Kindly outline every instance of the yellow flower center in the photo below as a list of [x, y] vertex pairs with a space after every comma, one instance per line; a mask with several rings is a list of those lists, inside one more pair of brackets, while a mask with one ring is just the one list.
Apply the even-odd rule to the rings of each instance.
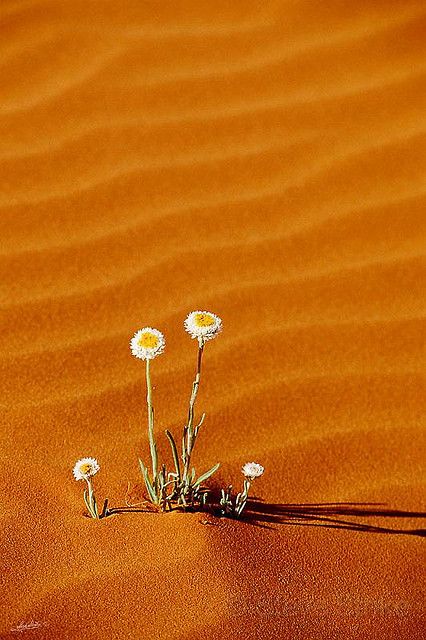
[[197, 315], [196, 313], [194, 320], [195, 320], [195, 324], [199, 327], [208, 327], [214, 324], [215, 320], [213, 316], [209, 314], [202, 313], [198, 313]]
[[90, 473], [92, 469], [92, 468], [91, 464], [87, 463], [83, 463], [85, 464], [80, 465], [79, 470], [82, 475], [86, 475]]
[[142, 334], [138, 340], [138, 345], [143, 348], [154, 349], [158, 346], [159, 342], [159, 338], [154, 334], [150, 332], [146, 332]]

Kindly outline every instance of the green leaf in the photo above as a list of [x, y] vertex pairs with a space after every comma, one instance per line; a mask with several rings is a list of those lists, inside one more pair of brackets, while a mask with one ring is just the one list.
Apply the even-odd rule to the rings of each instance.
[[247, 496], [246, 496], [241, 493], [240, 492], [237, 496], [235, 506], [235, 512], [237, 517], [239, 517], [244, 509], [246, 505], [247, 500]]
[[182, 441], [182, 460], [185, 464], [186, 461], [187, 453], [186, 443], [187, 445], [187, 426], [184, 426], [183, 430]]
[[194, 433], [194, 439], [198, 434], [199, 430], [203, 423], [205, 419], [206, 415], [207, 414], [203, 413], [199, 422], [195, 428]]
[[150, 498], [153, 503], [157, 505], [157, 498], [153, 487], [150, 481], [148, 471], [141, 459], [139, 459], [139, 462], [140, 466], [144, 479], [145, 484]]
[[220, 466], [220, 463], [217, 463], [208, 471], [199, 477], [193, 486], [195, 488], [199, 486], [216, 472]]
[[92, 506], [90, 502], [89, 495], [87, 491], [87, 489], [85, 489], [84, 492], [84, 501], [89, 514], [92, 518], [96, 518], [96, 514], [94, 511]]
[[180, 481], [180, 474], [181, 476], [179, 458], [177, 447], [174, 439], [173, 436], [169, 430], [166, 430], [165, 432], [170, 444], [172, 452], [176, 473]]

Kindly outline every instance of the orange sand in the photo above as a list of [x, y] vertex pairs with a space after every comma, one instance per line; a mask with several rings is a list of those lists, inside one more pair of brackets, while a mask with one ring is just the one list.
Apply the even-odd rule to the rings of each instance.
[[[197, 639], [250, 638], [415, 640], [422, 637], [424, 439], [421, 431], [424, 405], [425, 93], [426, 13], [423, 0], [211, 2], [1, 0], [0, 124], [1, 348], [1, 453], [2, 597], [1, 638], [101, 639]], [[133, 331], [146, 324], [165, 331], [168, 349], [152, 366], [158, 432], [182, 427], [195, 364], [195, 346], [181, 328], [186, 312], [197, 308], [213, 310], [224, 319], [223, 336], [206, 347], [204, 375], [197, 408], [208, 412], [195, 459], [200, 469], [222, 460], [217, 481], [241, 483], [240, 465], [249, 459], [261, 462], [267, 471], [255, 488], [263, 502], [252, 503], [246, 522], [222, 521], [196, 514], [123, 513], [98, 522], [83, 518], [82, 486], [74, 481], [70, 472], [77, 457], [96, 456], [102, 465], [95, 484], [99, 499], [108, 495], [113, 506], [123, 505], [127, 482], [140, 483], [136, 455], [147, 457], [143, 364], [131, 358], [127, 343]], [[168, 454], [164, 436], [159, 447]]]

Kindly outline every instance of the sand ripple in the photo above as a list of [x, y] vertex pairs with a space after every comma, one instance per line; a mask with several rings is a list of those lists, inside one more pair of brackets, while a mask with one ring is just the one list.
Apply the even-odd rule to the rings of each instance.
[[[394, 639], [422, 637], [421, 543], [426, 527], [422, 511], [424, 476], [425, 193], [426, 118], [424, 109], [426, 12], [423, 2], [312, 3], [307, 0], [258, 2], [168, 3], [5, 0], [1, 3], [0, 84], [0, 246], [2, 459], [0, 510], [4, 552], [2, 638], [15, 638], [26, 623], [33, 638], [248, 638]], [[258, 459], [268, 470], [256, 490], [265, 503], [254, 505], [248, 522], [203, 526], [201, 515], [130, 513], [95, 524], [81, 517], [82, 505], [70, 474], [71, 462], [82, 455], [96, 455], [102, 462], [98, 493], [121, 505], [128, 480], [138, 484], [137, 454], [146, 455], [142, 369], [128, 354], [128, 337], [143, 323], [165, 330], [169, 347], [154, 369], [157, 427], [177, 429], [184, 419], [194, 355], [180, 325], [186, 313], [196, 307], [212, 308], [224, 318], [225, 332], [208, 350], [199, 405], [208, 412], [197, 462], [206, 467], [222, 459], [217, 481], [239, 483], [239, 466], [248, 459]]]

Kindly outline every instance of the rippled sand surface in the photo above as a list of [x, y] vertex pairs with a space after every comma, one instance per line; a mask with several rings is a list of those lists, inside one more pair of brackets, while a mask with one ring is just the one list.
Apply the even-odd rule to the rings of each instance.
[[[2, 595], [1, 638], [67, 639], [164, 638], [179, 640], [238, 638], [415, 640], [423, 637], [424, 496], [425, 298], [425, 136], [426, 9], [424, 2], [400, 1], [168, 2], [55, 0], [2, 0], [0, 8], [0, 147], [1, 417], [0, 516], [2, 536]], [[240, 484], [240, 464], [255, 459], [267, 468], [254, 490], [264, 501], [253, 503], [245, 522], [222, 521], [196, 514], [125, 513], [97, 522], [84, 518], [81, 489], [70, 476], [74, 460], [90, 454], [101, 462], [96, 491], [116, 506], [123, 505], [128, 480], [138, 496], [138, 455], [148, 456], [145, 434], [144, 365], [130, 357], [127, 340], [138, 327], [152, 324], [167, 334], [167, 351], [153, 363], [157, 431], [182, 429], [195, 363], [195, 348], [181, 326], [187, 312], [197, 308], [213, 310], [223, 318], [224, 333], [206, 348], [204, 377], [197, 408], [208, 413], [195, 457], [199, 468], [222, 461], [217, 482]], [[159, 435], [161, 451], [168, 455], [165, 439]]]

